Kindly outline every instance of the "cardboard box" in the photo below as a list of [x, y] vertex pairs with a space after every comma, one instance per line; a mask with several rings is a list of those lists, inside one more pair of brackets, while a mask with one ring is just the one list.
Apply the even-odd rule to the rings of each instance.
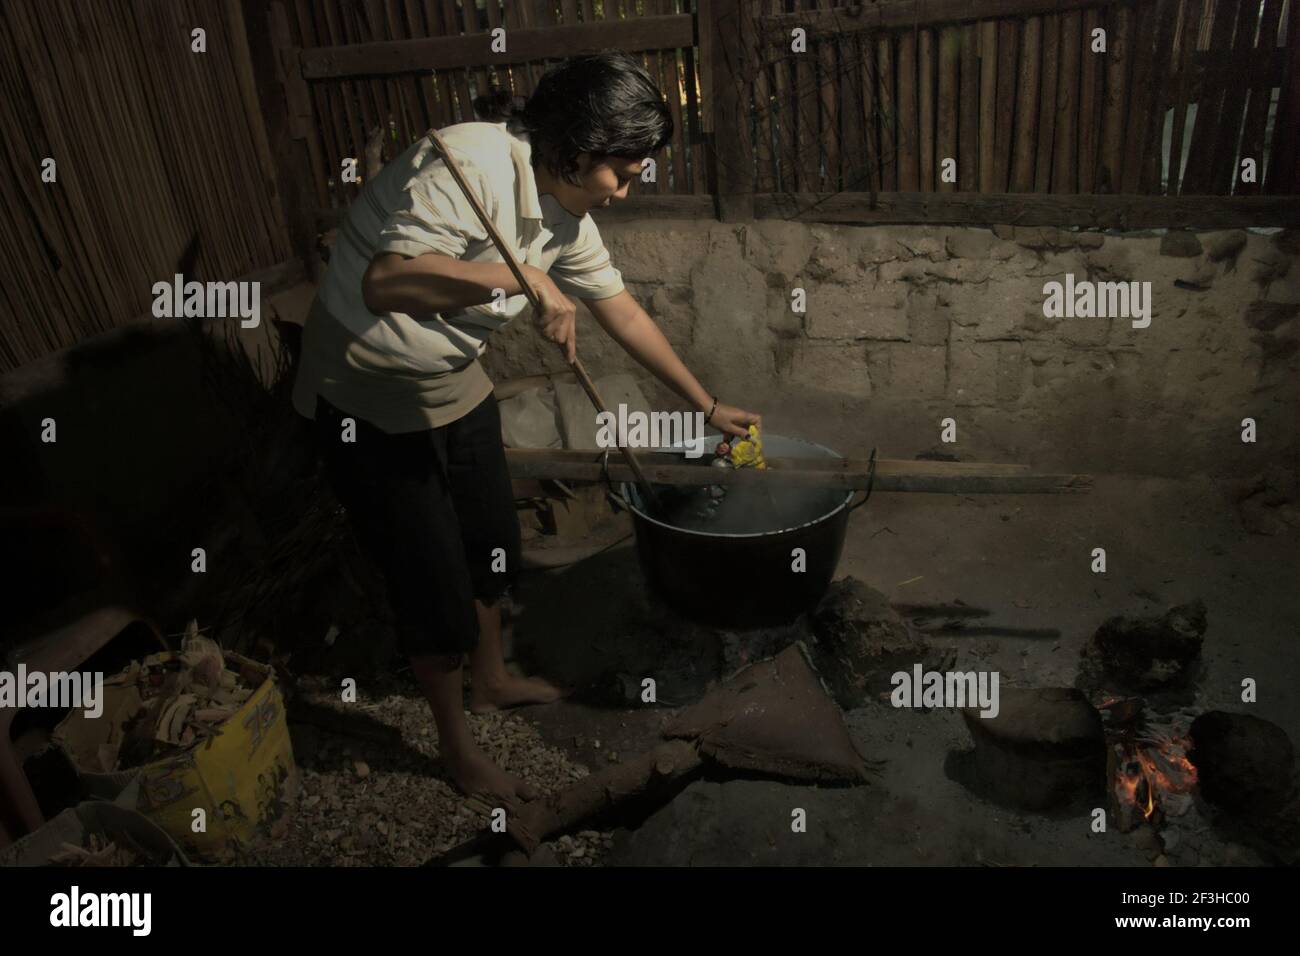
[[[227, 668], [258, 677], [261, 681], [230, 718], [216, 726], [214, 735], [170, 755], [134, 768], [114, 770], [128, 723], [145, 705], [137, 684], [138, 664], [104, 681], [104, 714], [94, 720], [75, 710], [56, 728], [54, 739], [69, 758], [93, 796], [116, 800], [131, 782], [139, 780], [134, 808], [153, 821], [191, 855], [215, 859], [237, 858], [257, 833], [266, 831], [285, 814], [299, 784], [282, 700], [271, 669], [234, 653], [224, 655]], [[148, 658], [146, 664], [180, 660], [182, 655], [162, 654]]]

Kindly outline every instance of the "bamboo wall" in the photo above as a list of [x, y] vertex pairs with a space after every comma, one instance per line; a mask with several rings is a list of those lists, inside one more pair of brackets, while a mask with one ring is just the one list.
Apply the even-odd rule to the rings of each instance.
[[[5, 167], [0, 186], [6, 221], [0, 231], [0, 371], [12, 369], [146, 312], [152, 304], [151, 285], [183, 269], [191, 278], [227, 280], [274, 265], [292, 256], [274, 187], [274, 169], [249, 68], [240, 4], [226, 0], [7, 0], [0, 8], [0, 141]], [[57, 161], [57, 183], [41, 182], [41, 163], [48, 156]], [[206, 29], [207, 53], [191, 53], [191, 29]]]
[[[1293, 0], [1129, 0], [1040, 15], [852, 32], [850, 17], [837, 37], [811, 32], [807, 53], [790, 52], [788, 31], [769, 30], [758, 52], [753, 94], [757, 192], [817, 192], [860, 191], [1094, 194], [1241, 195], [1297, 192], [1288, 171], [1270, 186], [1263, 181], [1274, 150], [1273, 124], [1287, 57], [1287, 8]], [[758, 36], [770, 15], [841, 7], [826, 0], [756, 0], [752, 27]], [[1259, 183], [1241, 182], [1238, 159], [1256, 157]], [[956, 183], [944, 182], [940, 174], [944, 157], [957, 160]], [[1091, 48], [1095, 28], [1106, 30], [1106, 55], [1094, 54]]]
[[[362, 158], [376, 129], [385, 137], [385, 156], [398, 153], [429, 129], [476, 119], [471, 100], [494, 84], [509, 89], [517, 96], [528, 96], [552, 60], [538, 60], [520, 64], [492, 65], [487, 34], [498, 26], [508, 31], [689, 12], [691, 0], [477, 0], [327, 0], [281, 0], [287, 12], [291, 44], [304, 50], [382, 41], [483, 34], [484, 66], [356, 78], [313, 80], [308, 83], [315, 125], [310, 146], [318, 202], [322, 208], [346, 206], [361, 186], [342, 182], [339, 174], [343, 157]], [[685, 47], [636, 53], [666, 95], [674, 117], [674, 138], [660, 158], [658, 182], [639, 184], [641, 194], [708, 192], [701, 133], [694, 49]]]

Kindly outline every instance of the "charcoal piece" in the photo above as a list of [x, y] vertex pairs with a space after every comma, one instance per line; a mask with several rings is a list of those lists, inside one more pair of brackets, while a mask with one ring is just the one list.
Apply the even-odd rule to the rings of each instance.
[[1073, 688], [1000, 688], [1000, 708], [996, 717], [983, 718], [979, 708], [962, 708], [962, 715], [976, 746], [967, 763], [964, 782], [981, 795], [1007, 806], [1037, 811], [1068, 805], [1073, 801], [1105, 791], [1107, 752], [1101, 716], [1081, 692]]
[[1191, 725], [1192, 748], [1188, 756], [1196, 767], [1201, 794], [1217, 806], [1236, 814], [1265, 815], [1282, 808], [1291, 792], [1293, 747], [1285, 731], [1269, 721], [1250, 715], [1216, 711], [1209, 711], [1197, 717]]
[[1206, 624], [1206, 609], [1203, 601], [1198, 600], [1171, 608], [1162, 616], [1142, 617], [1116, 616], [1105, 621], [1083, 649], [1084, 658], [1096, 663], [1108, 679], [1123, 686], [1143, 691], [1182, 687], [1188, 683], [1194, 666], [1199, 660]]

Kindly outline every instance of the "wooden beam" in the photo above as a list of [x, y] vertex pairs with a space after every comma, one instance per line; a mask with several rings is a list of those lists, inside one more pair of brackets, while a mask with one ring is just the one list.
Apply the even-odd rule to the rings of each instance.
[[1131, 0], [965, 0], [880, 0], [869, 5], [846, 6], [830, 10], [802, 11], [762, 17], [763, 30], [788, 37], [790, 28], [801, 27], [807, 30], [809, 40], [826, 35], [881, 29], [956, 24], [974, 21], [1065, 12], [1090, 7], [1107, 7]]
[[691, 47], [694, 43], [694, 17], [687, 13], [508, 31], [506, 52], [490, 52], [491, 37], [487, 33], [353, 44], [304, 50], [301, 57], [304, 77], [309, 80], [464, 68], [489, 64], [500, 65], [566, 57], [574, 54], [615, 48], [630, 52]]
[[755, 198], [755, 217], [793, 219], [810, 222], [839, 222], [869, 224], [916, 223], [987, 225], [997, 223], [1037, 226], [1078, 226], [1084, 228], [1138, 229], [1155, 228], [1196, 228], [1213, 229], [1264, 226], [1300, 227], [1300, 196], [1210, 197], [1175, 197], [1131, 195], [1071, 195], [936, 193], [881, 193], [760, 195]]
[[[870, 480], [871, 466], [866, 460], [811, 458], [768, 458], [768, 470], [711, 468], [707, 457], [691, 462], [678, 455], [642, 452], [637, 458], [651, 483], [683, 486], [751, 486], [765, 483], [785, 487], [843, 489], [865, 489], [871, 483], [873, 491], [951, 493], [1066, 493], [1088, 491], [1093, 481], [1089, 475], [1032, 473], [1028, 466], [1013, 464], [898, 460], [877, 460], [874, 479]], [[631, 481], [630, 469], [612, 453], [607, 460], [604, 451], [533, 449], [505, 449], [512, 478], [602, 481], [606, 474], [613, 483]]]

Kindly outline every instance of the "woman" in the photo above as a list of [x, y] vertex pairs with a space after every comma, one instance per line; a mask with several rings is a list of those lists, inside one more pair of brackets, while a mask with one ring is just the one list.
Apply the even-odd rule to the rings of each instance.
[[[466, 198], [425, 137], [384, 168], [351, 204], [307, 324], [293, 402], [300, 413], [315, 420], [328, 475], [361, 543], [383, 571], [402, 647], [433, 710], [445, 765], [461, 789], [529, 799], [531, 790], [496, 766], [475, 744], [462, 707], [462, 655], [470, 654], [472, 711], [557, 700], [562, 691], [542, 680], [514, 677], [503, 665], [500, 600], [519, 565], [519, 532], [491, 383], [478, 360], [490, 334], [524, 310], [528, 301]], [[475, 104], [497, 122], [462, 123], [439, 132], [495, 226], [514, 247], [525, 278], [543, 306], [534, 319], [543, 335], [575, 356], [576, 297], [582, 299], [605, 331], [725, 435], [741, 435], [759, 416], [717, 401], [690, 373], [656, 325], [627, 292], [587, 211], [625, 197], [644, 160], [671, 140], [672, 122], [665, 100], [645, 71], [624, 53], [608, 52], [572, 58], [547, 72], [523, 110], [513, 110], [499, 91]]]

